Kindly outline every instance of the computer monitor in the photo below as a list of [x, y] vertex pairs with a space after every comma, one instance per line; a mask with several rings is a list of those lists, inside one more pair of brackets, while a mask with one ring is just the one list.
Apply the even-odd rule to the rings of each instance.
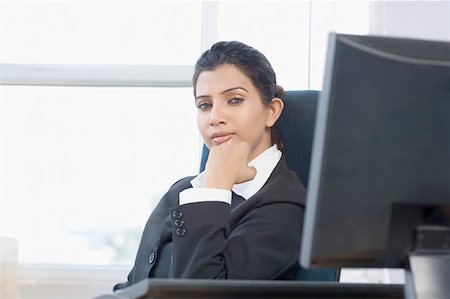
[[439, 264], [447, 263], [448, 269], [431, 267], [445, 277], [445, 284], [450, 285], [450, 65], [450, 42], [385, 37], [349, 35], [330, 33], [323, 88], [319, 99], [312, 153], [300, 264], [304, 267], [387, 267], [412, 269], [411, 256], [415, 255], [439, 257]]

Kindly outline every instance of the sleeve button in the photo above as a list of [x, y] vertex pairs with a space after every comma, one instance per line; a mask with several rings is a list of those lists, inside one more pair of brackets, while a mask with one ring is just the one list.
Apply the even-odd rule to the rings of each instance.
[[186, 231], [185, 229], [178, 228], [176, 231], [177, 236], [182, 237], [185, 235]]
[[174, 222], [175, 226], [180, 227], [182, 227], [184, 225], [184, 221], [180, 219], [176, 219]]
[[156, 259], [156, 255], [155, 252], [152, 252], [150, 255], [148, 260], [150, 264], [153, 264], [154, 263]]
[[183, 213], [180, 211], [175, 210], [174, 212], [173, 210], [172, 216], [173, 218], [180, 219], [182, 217]]

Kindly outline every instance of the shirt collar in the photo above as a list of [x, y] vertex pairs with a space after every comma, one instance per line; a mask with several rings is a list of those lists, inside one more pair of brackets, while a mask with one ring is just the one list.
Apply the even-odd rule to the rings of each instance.
[[[259, 191], [269, 178], [275, 167], [281, 159], [282, 153], [278, 149], [276, 145], [273, 145], [247, 164], [256, 168], [256, 175], [254, 179], [240, 184], [236, 184], [232, 187], [232, 191], [246, 199], [248, 199]], [[200, 188], [203, 186], [204, 172], [202, 172], [195, 178], [190, 182], [194, 188]]]

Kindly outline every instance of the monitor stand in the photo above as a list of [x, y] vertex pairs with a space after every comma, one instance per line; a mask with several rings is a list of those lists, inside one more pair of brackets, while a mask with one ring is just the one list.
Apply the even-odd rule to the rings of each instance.
[[419, 241], [427, 244], [434, 244], [426, 249], [422, 247], [415, 252], [409, 254], [409, 268], [405, 269], [405, 295], [407, 299], [446, 299], [450, 298], [450, 227], [431, 227], [423, 228], [417, 232], [416, 239], [416, 250]]

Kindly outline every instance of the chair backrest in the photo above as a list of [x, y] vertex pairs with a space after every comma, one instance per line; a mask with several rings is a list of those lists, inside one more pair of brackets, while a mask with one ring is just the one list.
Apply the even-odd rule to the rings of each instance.
[[284, 145], [284, 155], [290, 169], [295, 171], [306, 188], [308, 183], [311, 153], [314, 132], [317, 103], [319, 92], [311, 90], [304, 91], [286, 91], [283, 99], [285, 106], [279, 121]]
[[[285, 106], [279, 121], [284, 146], [284, 150], [283, 154], [290, 169], [296, 172], [304, 186], [307, 188], [310, 164], [311, 153], [314, 131], [317, 106], [317, 101], [319, 92], [312, 90], [303, 90], [301, 91], [286, 91], [283, 98]], [[338, 280], [339, 273], [340, 271], [332, 269], [318, 269], [313, 270], [299, 269], [295, 276], [295, 280], [321, 281], [333, 281]], [[209, 151], [206, 146], [203, 147], [200, 171], [204, 170]]]

